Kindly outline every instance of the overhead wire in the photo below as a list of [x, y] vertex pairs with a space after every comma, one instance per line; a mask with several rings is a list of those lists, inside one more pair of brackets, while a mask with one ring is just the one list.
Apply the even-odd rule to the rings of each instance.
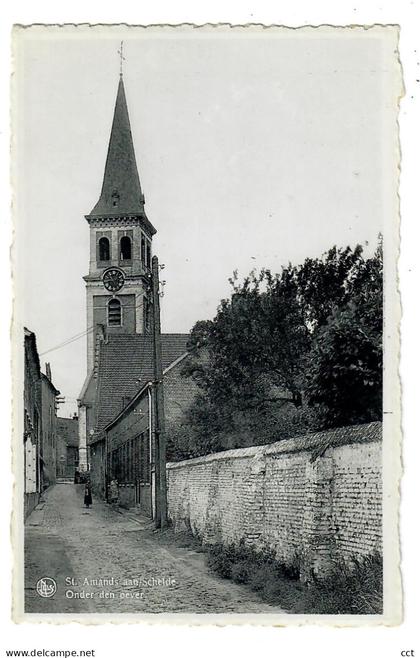
[[[92, 325], [85, 330], [74, 335], [70, 337], [61, 343], [40, 353], [40, 357], [50, 352], [60, 349], [85, 336], [94, 329]], [[130, 307], [140, 310], [143, 310], [144, 303], [142, 299], [141, 299], [139, 304], [135, 304]], [[95, 307], [96, 308], [108, 308], [106, 307]]]
[[71, 343], [82, 338], [87, 335], [87, 334], [93, 330], [93, 326], [92, 326], [82, 332], [71, 337], [70, 337], [61, 343], [40, 353], [40, 357], [48, 353], [56, 350], [66, 346]]

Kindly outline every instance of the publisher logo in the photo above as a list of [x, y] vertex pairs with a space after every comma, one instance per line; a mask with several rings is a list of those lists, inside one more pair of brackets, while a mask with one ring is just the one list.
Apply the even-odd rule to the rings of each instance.
[[39, 596], [45, 598], [49, 598], [53, 596], [57, 590], [57, 586], [56, 582], [53, 578], [45, 577], [39, 579], [36, 585], [36, 590]]

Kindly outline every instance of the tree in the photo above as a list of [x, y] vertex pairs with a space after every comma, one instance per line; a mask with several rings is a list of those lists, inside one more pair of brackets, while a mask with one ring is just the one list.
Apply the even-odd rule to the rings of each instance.
[[193, 328], [189, 342], [190, 358], [184, 374], [194, 377], [202, 392], [185, 419], [182, 442], [187, 452], [204, 454], [216, 449], [261, 443], [288, 437], [309, 429], [361, 422], [381, 418], [382, 332], [382, 250], [381, 243], [373, 257], [365, 259], [362, 247], [340, 249], [333, 247], [319, 259], [306, 259], [302, 265], [284, 267], [280, 274], [274, 275], [268, 270], [253, 272], [240, 283], [236, 272], [231, 279], [232, 295], [221, 302], [214, 320], [198, 322]]
[[382, 249], [381, 244], [373, 257], [361, 263], [356, 275], [349, 286], [350, 301], [340, 306], [334, 307], [325, 324], [320, 327], [313, 342], [309, 364], [306, 393], [310, 405], [318, 405], [320, 422], [326, 427], [378, 420], [382, 417], [382, 327], [383, 310], [382, 289]]

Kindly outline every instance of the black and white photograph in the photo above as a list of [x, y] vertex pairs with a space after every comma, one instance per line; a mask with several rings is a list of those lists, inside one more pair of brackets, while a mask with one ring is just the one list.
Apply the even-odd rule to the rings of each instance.
[[14, 28], [13, 124], [14, 240], [12, 251], [14, 296], [13, 341], [14, 390], [15, 552], [14, 615], [20, 619], [116, 621], [173, 618], [192, 623], [295, 623], [314, 618], [350, 626], [399, 623], [401, 615], [398, 532], [398, 493], [400, 434], [397, 262], [399, 243], [399, 171], [398, 104], [403, 91], [396, 25], [364, 27], [150, 26], [34, 25]]

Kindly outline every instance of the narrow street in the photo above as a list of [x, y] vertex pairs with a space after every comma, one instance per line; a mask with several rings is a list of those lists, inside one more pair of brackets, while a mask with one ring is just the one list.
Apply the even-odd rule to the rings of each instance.
[[[105, 503], [94, 498], [92, 508], [88, 510], [83, 507], [83, 485], [58, 484], [45, 492], [45, 501], [28, 517], [25, 534], [25, 611], [31, 613], [160, 613], [164, 612], [205, 613], [278, 613], [282, 611], [266, 604], [254, 593], [244, 587], [222, 579], [208, 571], [204, 555], [188, 548], [181, 548], [170, 544], [163, 546], [154, 537], [149, 519], [137, 520], [129, 515], [120, 513]], [[45, 577], [52, 578], [57, 582], [57, 592], [50, 598], [44, 598], [38, 594], [36, 587], [38, 580]]]

